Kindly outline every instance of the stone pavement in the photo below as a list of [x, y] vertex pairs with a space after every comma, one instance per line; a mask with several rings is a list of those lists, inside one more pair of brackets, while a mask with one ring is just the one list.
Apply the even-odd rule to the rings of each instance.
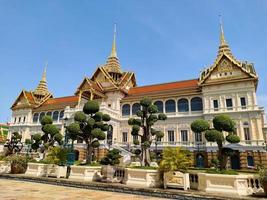
[[157, 198], [144, 196], [127, 194], [112, 192], [100, 191], [94, 190], [73, 188], [61, 186], [50, 185], [46, 184], [29, 182], [4, 179], [0, 179], [0, 199], [3, 200], [117, 200], [121, 198], [121, 200], [163, 200], [162, 198]]

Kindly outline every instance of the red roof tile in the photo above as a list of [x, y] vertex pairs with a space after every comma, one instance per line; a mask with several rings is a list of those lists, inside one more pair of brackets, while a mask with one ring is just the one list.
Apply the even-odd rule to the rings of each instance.
[[76, 96], [68, 96], [66, 97], [52, 98], [48, 99], [45, 103], [42, 104], [42, 106], [46, 105], [57, 104], [62, 104], [69, 103], [78, 102], [78, 97]]
[[198, 88], [198, 79], [194, 79], [192, 80], [187, 80], [175, 82], [166, 83], [151, 85], [136, 87], [130, 88], [128, 95], [138, 95], [150, 93], [165, 91], [185, 89], [194, 88]]

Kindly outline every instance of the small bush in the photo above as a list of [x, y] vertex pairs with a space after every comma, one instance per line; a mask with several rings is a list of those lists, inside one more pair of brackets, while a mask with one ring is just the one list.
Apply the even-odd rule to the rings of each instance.
[[27, 164], [30, 160], [30, 158], [25, 156], [19, 155], [11, 155], [6, 157], [2, 160], [4, 160], [9, 163], [10, 163], [11, 167], [11, 174], [16, 174], [25, 173], [27, 168]]

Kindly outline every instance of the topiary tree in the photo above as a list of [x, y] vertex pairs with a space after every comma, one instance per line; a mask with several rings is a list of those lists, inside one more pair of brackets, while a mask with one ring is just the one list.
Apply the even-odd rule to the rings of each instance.
[[111, 149], [113, 150], [109, 150], [107, 154], [104, 158], [101, 159], [100, 164], [105, 165], [113, 165], [111, 166], [117, 165], [121, 162], [120, 161], [119, 159], [123, 156], [120, 155], [120, 151], [117, 149]]
[[[149, 166], [150, 164], [150, 147], [152, 143], [153, 139], [153, 137], [161, 138], [164, 136], [164, 132], [158, 131], [152, 128], [155, 123], [159, 120], [166, 120], [167, 118], [166, 114], [160, 113], [158, 115], [158, 110], [157, 106], [152, 104], [152, 100], [146, 97], [144, 97], [140, 102], [141, 108], [136, 113], [139, 118], [140, 119], [131, 118], [128, 120], [128, 124], [132, 126], [132, 129], [131, 134], [134, 136], [140, 137], [141, 139], [141, 151], [142, 165]], [[132, 142], [136, 145], [139, 145], [139, 140], [135, 140]]]
[[37, 134], [33, 135], [32, 139], [32, 143], [31, 148], [34, 150], [40, 149], [43, 154], [44, 152], [44, 156], [45, 158], [45, 154], [50, 147], [54, 147], [55, 144], [62, 145], [63, 143], [62, 138], [63, 140], [63, 136], [60, 133], [58, 128], [54, 125], [53, 126], [53, 121], [51, 117], [47, 115], [45, 115], [41, 120], [43, 134]]
[[83, 111], [76, 112], [74, 118], [75, 122], [67, 126], [67, 133], [68, 135], [73, 141], [79, 139], [83, 140], [86, 143], [87, 147], [87, 156], [86, 163], [90, 165], [92, 161], [93, 149], [98, 147], [100, 146], [100, 142], [99, 141], [103, 140], [107, 137], [106, 136], [105, 132], [108, 131], [109, 126], [106, 122], [110, 121], [110, 117], [108, 114], [104, 114], [101, 112], [99, 112], [99, 105], [97, 101], [91, 100], [84, 105], [83, 110]]
[[[234, 122], [229, 116], [225, 115], [219, 115], [213, 118], [213, 127], [215, 128], [210, 128], [209, 122], [205, 120], [199, 119], [201, 120], [195, 120], [191, 125], [192, 132], [199, 133], [205, 132], [205, 137], [207, 141], [212, 142], [216, 142], [218, 146], [218, 157], [220, 170], [225, 169], [227, 161], [227, 157], [233, 153], [233, 150], [223, 147], [223, 143], [226, 139], [229, 143], [238, 143], [240, 142], [240, 138], [236, 135], [234, 134], [235, 128], [235, 124]], [[228, 134], [225, 138], [223, 132], [227, 132]]]
[[18, 132], [14, 132], [11, 134], [11, 138], [7, 140], [5, 144], [4, 143], [5, 151], [5, 156], [7, 156], [12, 154], [17, 153], [21, 151], [23, 147], [23, 145], [21, 141], [22, 137]]

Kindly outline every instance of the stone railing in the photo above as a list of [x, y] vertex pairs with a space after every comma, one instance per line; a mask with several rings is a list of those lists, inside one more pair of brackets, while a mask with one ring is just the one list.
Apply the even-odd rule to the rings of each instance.
[[190, 172], [189, 175], [190, 185], [190, 189], [197, 190], [199, 185], [198, 177], [198, 173], [196, 172]]
[[208, 192], [219, 192], [223, 193], [224, 192], [231, 193], [237, 195], [249, 195], [257, 193], [261, 193], [264, 192], [263, 188], [261, 184], [258, 176], [253, 174], [249, 175], [246, 174], [234, 175], [209, 174], [204, 173], [190, 172], [189, 175], [190, 185], [190, 189], [198, 190]]
[[259, 193], [260, 191], [260, 193], [264, 192], [263, 188], [260, 182], [259, 176], [255, 175], [248, 175], [247, 182], [248, 188], [248, 192], [251, 194]]

